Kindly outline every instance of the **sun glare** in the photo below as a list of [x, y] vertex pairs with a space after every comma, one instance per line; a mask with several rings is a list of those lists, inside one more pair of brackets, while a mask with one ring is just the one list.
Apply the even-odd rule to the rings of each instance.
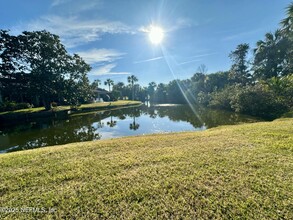
[[149, 38], [151, 42], [151, 43], [156, 44], [160, 44], [162, 41], [164, 37], [164, 33], [163, 29], [157, 26], [151, 26], [149, 32]]

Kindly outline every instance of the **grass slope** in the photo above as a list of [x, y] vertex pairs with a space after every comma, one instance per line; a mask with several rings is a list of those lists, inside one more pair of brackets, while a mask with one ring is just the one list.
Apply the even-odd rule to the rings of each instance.
[[69, 106], [59, 106], [47, 111], [46, 111], [44, 107], [24, 109], [13, 111], [0, 112], [0, 123], [7, 124], [13, 123], [17, 123], [20, 121], [26, 121], [32, 119], [39, 118], [62, 117], [67, 117], [70, 109], [70, 115], [76, 115], [85, 114], [85, 112], [106, 110], [122, 108], [133, 106], [137, 106], [143, 104], [139, 101], [119, 100], [120, 101], [106, 102], [98, 103], [84, 104], [73, 109]]
[[0, 155], [0, 206], [12, 212], [0, 211], [0, 219], [29, 219], [33, 218], [58, 219], [62, 218], [75, 219], [232, 219], [293, 219], [293, 119], [282, 119], [271, 122], [263, 122], [259, 123], [220, 127], [201, 132], [196, 132], [165, 134], [123, 138], [108, 140], [71, 144]]
[[[131, 105], [137, 105], [142, 103], [140, 101], [122, 100], [118, 100], [120, 101], [104, 102], [100, 102], [88, 104], [83, 104], [77, 107], [78, 110], [98, 109], [100, 108], [111, 107], [117, 107]], [[0, 115], [4, 115], [3, 116], [11, 114], [25, 114], [36, 113], [40, 112], [45, 111], [45, 108], [43, 107], [36, 107], [38, 108], [33, 108], [23, 109], [19, 110], [11, 111], [0, 112]], [[71, 106], [59, 106], [54, 108], [51, 110], [57, 112], [59, 111], [70, 110], [71, 108]]]

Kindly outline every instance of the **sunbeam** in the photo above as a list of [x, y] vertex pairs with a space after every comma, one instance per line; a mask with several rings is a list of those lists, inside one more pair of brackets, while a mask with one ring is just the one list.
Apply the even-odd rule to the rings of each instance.
[[[171, 54], [169, 54], [167, 50], [162, 46], [161, 47], [162, 53], [165, 60], [171, 73], [179, 88], [182, 94], [190, 107], [197, 118], [199, 119], [203, 126], [205, 126], [205, 124], [197, 112], [194, 106], [191, 101], [188, 97], [186, 93], [186, 90], [195, 102], [196, 100], [194, 96], [185, 88], [182, 87], [185, 85], [181, 85], [177, 78], [175, 76], [172, 66], [171, 66], [169, 58], [172, 59], [174, 59]], [[171, 61], [175, 63], [176, 63], [175, 59], [174, 61]]]

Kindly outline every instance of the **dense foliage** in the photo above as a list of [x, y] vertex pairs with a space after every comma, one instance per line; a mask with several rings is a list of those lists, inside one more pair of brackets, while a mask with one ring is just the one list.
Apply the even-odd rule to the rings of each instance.
[[[183, 103], [196, 104], [225, 109], [261, 117], [275, 117], [293, 108], [293, 24], [293, 3], [288, 6], [287, 17], [281, 23], [281, 28], [272, 33], [267, 33], [264, 40], [258, 41], [253, 49], [253, 57], [248, 60], [248, 55], [250, 46], [246, 43], [238, 45], [235, 50], [231, 52], [229, 56], [232, 62], [232, 65], [229, 71], [206, 74], [206, 68], [202, 65], [194, 75], [190, 79], [182, 80], [177, 79], [172, 81], [167, 84], [151, 82], [147, 87], [141, 87], [137, 85], [134, 89], [134, 95], [132, 97], [143, 101], [148, 100], [151, 102], [164, 103]], [[124, 86], [124, 84], [119, 83], [112, 88], [131, 98], [130, 91], [130, 86]], [[131, 88], [135, 87], [132, 84]]]
[[86, 74], [90, 71], [90, 66], [84, 62], [82, 58], [76, 54], [72, 56], [68, 54], [65, 48], [61, 43], [59, 37], [46, 31], [24, 32], [17, 36], [10, 35], [8, 31], [0, 30], [0, 70], [1, 97], [8, 102], [26, 102], [31, 103], [35, 106], [45, 105], [46, 109], [51, 109], [51, 102], [56, 101], [61, 104], [70, 104], [75, 105], [81, 102], [85, 102], [91, 100], [91, 91], [89, 82]]

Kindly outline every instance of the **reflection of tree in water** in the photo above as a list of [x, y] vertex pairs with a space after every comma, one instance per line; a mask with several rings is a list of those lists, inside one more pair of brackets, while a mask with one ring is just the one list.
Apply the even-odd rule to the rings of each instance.
[[196, 128], [204, 126], [204, 125], [209, 128], [220, 125], [235, 124], [242, 122], [249, 122], [256, 121], [256, 118], [240, 115], [235, 113], [204, 108], [196, 107], [196, 114], [186, 105], [180, 105], [176, 106], [153, 106], [149, 107], [145, 106], [122, 109], [88, 114], [81, 116], [74, 116], [61, 120], [45, 119], [8, 128], [9, 127], [1, 128], [3, 137], [5, 136], [6, 145], [4, 146], [2, 142], [0, 147], [8, 148], [12, 146], [20, 146], [16, 149], [26, 149], [53, 145], [57, 145], [75, 142], [97, 140], [101, 138], [98, 129], [103, 128], [104, 124], [103, 120], [110, 117], [110, 121], [105, 124], [111, 128], [117, 126], [117, 121], [113, 119], [118, 117], [120, 121], [130, 117], [134, 120], [129, 125], [129, 129], [134, 131], [140, 128], [142, 126], [137, 123], [137, 119], [143, 114], [149, 116], [150, 118], [167, 117], [173, 121], [179, 122], [181, 121], [188, 122]]
[[252, 117], [242, 115], [232, 112], [217, 110], [210, 109], [201, 107], [195, 107], [196, 113], [193, 112], [191, 108], [187, 105], [177, 105], [179, 106], [166, 107], [160, 106], [155, 108], [159, 117], [167, 117], [173, 121], [185, 121], [191, 123], [195, 128], [205, 126], [209, 128], [221, 125], [225, 125], [236, 124], [243, 122], [249, 122], [256, 121], [256, 119]]
[[133, 122], [129, 125], [129, 129], [131, 130], [135, 130], [134, 131], [138, 129], [139, 129], [140, 125], [141, 124], [136, 123], [136, 117], [140, 117], [141, 113], [140, 109], [136, 108], [133, 108], [131, 113], [130, 116], [131, 117], [133, 118]]
[[155, 107], [153, 106], [151, 106], [146, 109], [146, 114], [148, 114], [151, 118], [155, 119], [157, 117], [157, 113]]
[[69, 143], [86, 141], [97, 140], [101, 138], [100, 134], [96, 131], [103, 125], [98, 123], [98, 126], [93, 126], [93, 120], [101, 121], [99, 116], [94, 115], [91, 117], [72, 117], [66, 120], [62, 120], [56, 121], [53, 120], [44, 122], [44, 121], [37, 123], [31, 123], [31, 127], [25, 133], [25, 135], [18, 136], [18, 131], [16, 130], [12, 133], [10, 133], [10, 137], [13, 146], [19, 146], [14, 149], [10, 150], [13, 151], [23, 149], [29, 149], [47, 146], [59, 145]]
[[117, 122], [118, 121], [113, 120], [113, 116], [111, 114], [110, 119], [111, 120], [107, 122], [107, 124], [109, 127], [113, 127], [116, 126]]
[[137, 130], [138, 129], [140, 125], [137, 123], [136, 124], [135, 117], [133, 117], [133, 121], [129, 126], [130, 130]]

